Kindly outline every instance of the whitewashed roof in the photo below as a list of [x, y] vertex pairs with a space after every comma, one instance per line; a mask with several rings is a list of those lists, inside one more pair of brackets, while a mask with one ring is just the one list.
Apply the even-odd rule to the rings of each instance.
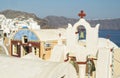
[[38, 59], [34, 60], [29, 59], [17, 58], [13, 57], [9, 58], [11, 57], [0, 56], [0, 61], [1, 59], [0, 66], [1, 64], [0, 69], [1, 69], [0, 73], [0, 77], [3, 78], [60, 78], [65, 75], [65, 78], [77, 78], [76, 72], [74, 68], [71, 64], [67, 63], [50, 62], [46, 61], [36, 60]]
[[20, 30], [17, 32], [16, 33], [13, 37], [14, 40], [22, 40], [22, 38], [25, 34], [28, 38], [28, 40], [33, 41], [45, 41], [58, 40], [59, 36], [60, 33], [61, 35], [61, 39], [66, 39], [66, 30], [64, 29], [36, 29], [38, 30], [34, 29], [35, 30], [31, 29], [33, 30], [25, 29], [21, 29], [23, 30]]
[[64, 29], [42, 29], [40, 30], [35, 30], [33, 31], [41, 41], [45, 41], [54, 40], [58, 40], [59, 36], [59, 33], [61, 33], [61, 38], [64, 39], [66, 38], [66, 30]]

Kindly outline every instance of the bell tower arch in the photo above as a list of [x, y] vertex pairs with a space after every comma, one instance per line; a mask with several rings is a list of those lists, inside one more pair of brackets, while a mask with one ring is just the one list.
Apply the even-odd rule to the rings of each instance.
[[96, 52], [97, 49], [98, 37], [99, 24], [98, 23], [95, 27], [91, 27], [91, 26], [83, 17], [87, 15], [82, 11], [78, 14], [80, 16], [80, 20], [73, 25], [73, 26], [70, 24], [68, 24], [68, 28], [67, 29], [68, 35], [67, 39], [68, 43], [71, 47], [72, 44], [74, 46], [78, 44], [78, 38], [79, 40], [78, 31], [78, 27], [82, 27], [80, 26], [84, 27], [84, 28], [86, 31], [85, 37], [86, 37], [85, 43], [86, 43], [85, 47], [88, 51], [93, 52], [91, 51]]

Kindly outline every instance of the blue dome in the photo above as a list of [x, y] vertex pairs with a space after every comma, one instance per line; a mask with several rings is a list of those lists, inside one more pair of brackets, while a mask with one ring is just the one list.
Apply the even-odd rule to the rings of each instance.
[[28, 29], [28, 27], [27, 26], [23, 26], [22, 29]]
[[16, 40], [22, 40], [23, 35], [24, 36], [27, 36], [28, 40], [31, 41], [39, 41], [39, 39], [36, 35], [36, 34], [31, 31], [27, 29], [23, 29], [19, 31], [14, 35], [13, 39]]

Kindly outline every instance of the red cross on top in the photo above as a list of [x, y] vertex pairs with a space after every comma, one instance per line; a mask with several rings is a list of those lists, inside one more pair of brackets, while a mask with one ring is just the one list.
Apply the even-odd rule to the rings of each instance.
[[81, 12], [77, 15], [81, 17], [79, 18], [82, 18], [86, 16], [86, 15], [82, 9]]

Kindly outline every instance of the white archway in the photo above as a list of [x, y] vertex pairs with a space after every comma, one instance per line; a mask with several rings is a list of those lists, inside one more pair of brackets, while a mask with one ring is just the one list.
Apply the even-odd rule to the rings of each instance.
[[76, 33], [77, 31], [77, 27], [82, 26], [84, 26], [86, 30], [90, 29], [91, 26], [90, 25], [87, 21], [84, 20], [86, 19], [81, 19], [76, 23], [74, 24], [73, 28]]
[[[98, 23], [95, 27], [91, 27], [90, 25], [85, 19], [81, 18], [78, 22], [74, 24], [73, 29], [74, 33], [77, 32], [77, 27], [81, 26], [85, 27], [86, 31], [86, 47], [90, 50], [92, 48], [97, 48], [94, 46], [97, 46], [98, 39], [98, 35], [99, 25]], [[76, 35], [76, 43], [77, 41], [78, 38], [77, 37], [79, 36]], [[92, 47], [91, 45], [92, 43]]]
[[[73, 29], [74, 33], [78, 32], [77, 28], [80, 26], [83, 26], [85, 28], [86, 32], [86, 46], [88, 46], [87, 42], [88, 44], [89, 40], [89, 37], [88, 39], [89, 35], [89, 30], [91, 30], [91, 26], [90, 25], [86, 20], [82, 18], [82, 20], [81, 18], [78, 22], [74, 24]], [[76, 34], [76, 43], [78, 40], [78, 34]]]
[[79, 31], [75, 33], [78, 34], [78, 41], [81, 40], [86, 40], [86, 30], [84, 26], [81, 25], [77, 27], [77, 31]]

